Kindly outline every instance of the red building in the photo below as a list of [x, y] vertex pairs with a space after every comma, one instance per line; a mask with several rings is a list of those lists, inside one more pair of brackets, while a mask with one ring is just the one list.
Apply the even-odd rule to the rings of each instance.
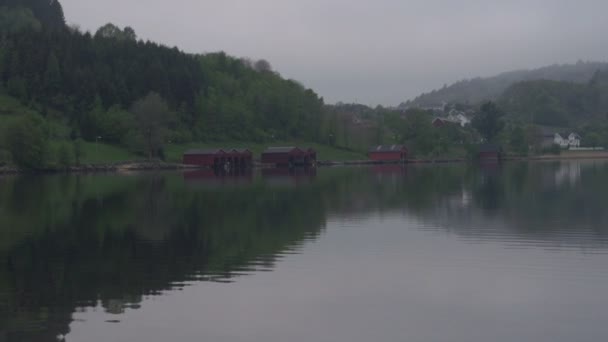
[[485, 144], [480, 146], [479, 147], [478, 158], [480, 162], [490, 162], [494, 163], [499, 162], [502, 158], [502, 150], [499, 146], [490, 144]]
[[407, 158], [408, 151], [406, 147], [402, 145], [382, 145], [371, 148], [368, 153], [369, 159], [380, 162], [405, 162]]
[[272, 164], [276, 166], [287, 166], [291, 167], [298, 166], [314, 166], [316, 163], [316, 152], [312, 148], [306, 149], [301, 149], [297, 147], [269, 147], [261, 154], [261, 162], [264, 164]]
[[251, 150], [245, 149], [198, 149], [196, 150], [190, 150], [184, 153], [183, 158], [183, 164], [190, 165], [205, 166], [213, 168], [235, 169], [240, 168], [246, 168], [251, 167], [253, 163]]
[[242, 149], [234, 148], [227, 152], [228, 160], [230, 164], [237, 168], [243, 169], [252, 167], [253, 163], [253, 155], [251, 151], [247, 149]]
[[454, 119], [436, 117], [432, 122], [432, 125], [436, 128], [443, 127], [449, 125], [461, 126], [459, 125], [461, 124], [457, 121], [452, 120]]
[[446, 123], [443, 119], [439, 118], [435, 118], [432, 122], [432, 125], [435, 127], [442, 127], [446, 125]]

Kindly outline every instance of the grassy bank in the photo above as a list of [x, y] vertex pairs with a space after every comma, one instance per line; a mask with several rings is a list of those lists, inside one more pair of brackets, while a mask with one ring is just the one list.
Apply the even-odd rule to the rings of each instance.
[[[200, 143], [178, 144], [167, 144], [165, 147], [165, 157], [167, 162], [172, 163], [180, 163], [184, 152], [190, 149], [225, 148], [248, 148], [254, 153], [254, 159], [259, 159], [261, 152], [269, 146], [293, 146], [310, 147], [314, 148], [317, 152], [319, 160], [343, 161], [367, 159], [366, 155], [362, 153], [333, 147], [314, 143], [306, 143], [284, 142], [270, 144], [258, 143], [236, 142], [228, 142], [224, 143]], [[108, 164], [127, 161], [143, 161], [147, 159], [144, 156], [135, 154], [123, 147], [102, 143], [104, 142], [82, 142], [81, 149], [82, 149], [81, 164]], [[55, 156], [63, 144], [69, 151], [72, 163], [74, 160], [74, 146], [72, 142], [52, 141], [50, 145], [54, 155], [52, 159], [56, 161], [59, 157]]]

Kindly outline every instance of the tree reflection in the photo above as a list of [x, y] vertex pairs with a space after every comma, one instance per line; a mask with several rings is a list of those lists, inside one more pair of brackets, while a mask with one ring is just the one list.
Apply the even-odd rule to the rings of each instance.
[[[463, 236], [482, 236], [490, 230], [558, 243], [566, 242], [605, 248], [595, 237], [607, 237], [608, 219], [604, 204], [608, 199], [608, 164], [600, 161], [581, 163], [517, 163], [482, 169], [460, 165], [405, 166], [321, 169], [317, 173], [233, 175], [218, 182], [193, 174], [147, 174], [135, 176], [67, 176], [3, 178], [0, 183], [0, 340], [21, 341], [46, 341], [68, 332], [72, 313], [80, 308], [101, 305], [109, 313], [120, 314], [127, 308], [138, 308], [143, 298], [199, 281], [231, 282], [248, 273], [272, 269], [277, 261], [306, 241], [316, 238], [325, 227], [328, 218], [358, 215], [410, 215]], [[572, 230], [586, 230], [588, 238], [573, 240]]]

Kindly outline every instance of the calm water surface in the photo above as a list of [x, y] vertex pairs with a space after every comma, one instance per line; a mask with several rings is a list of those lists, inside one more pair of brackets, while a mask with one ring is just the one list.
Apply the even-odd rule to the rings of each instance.
[[204, 172], [155, 174], [0, 178], [0, 341], [158, 341], [362, 342], [375, 341], [608, 341], [608, 163], [599, 160], [476, 167], [463, 166], [340, 168], [291, 173], [267, 170], [249, 175], [218, 177]]

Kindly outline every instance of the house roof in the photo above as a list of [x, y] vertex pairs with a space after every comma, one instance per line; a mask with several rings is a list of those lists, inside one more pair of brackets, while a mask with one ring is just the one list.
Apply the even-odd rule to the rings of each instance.
[[209, 149], [192, 149], [185, 152], [184, 155], [200, 155], [219, 154], [232, 153], [234, 152], [243, 154], [246, 153], [250, 153], [252, 152], [248, 149], [244, 148], [213, 148]]
[[291, 152], [295, 150], [298, 150], [302, 151], [299, 148], [295, 147], [291, 146], [293, 147], [269, 147], [263, 152], [266, 153], [287, 153]]
[[248, 149], [244, 148], [231, 148], [233, 149], [229, 149], [228, 151], [232, 151], [238, 153], [250, 153], [252, 152]]
[[226, 153], [225, 150], [215, 148], [217, 149], [192, 149], [185, 152], [184, 155], [192, 155], [211, 154]]
[[460, 123], [460, 121], [458, 119], [450, 117], [435, 117], [432, 122], [441, 121], [447, 123]]
[[369, 152], [391, 152], [400, 151], [406, 148], [405, 147], [404, 145], [379, 145], [370, 148]]

